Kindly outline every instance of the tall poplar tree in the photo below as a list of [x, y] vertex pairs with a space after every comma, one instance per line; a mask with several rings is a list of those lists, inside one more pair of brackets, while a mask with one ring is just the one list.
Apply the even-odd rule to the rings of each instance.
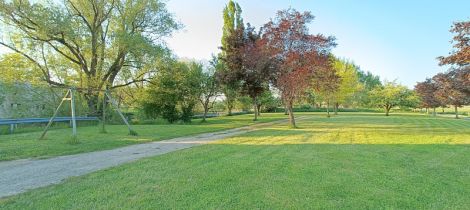
[[242, 16], [242, 10], [238, 3], [230, 0], [226, 6], [223, 11], [223, 18], [224, 22], [223, 29], [223, 33], [221, 41], [222, 47], [221, 46], [222, 52], [218, 55], [221, 60], [220, 64], [217, 70], [217, 77], [221, 86], [222, 91], [225, 97], [226, 107], [227, 105], [228, 114], [231, 115], [235, 102], [237, 95], [238, 84], [235, 82], [228, 82], [231, 80], [226, 78], [228, 72], [233, 71], [236, 66], [227, 63], [227, 51], [237, 47], [230, 45], [230, 37], [233, 37], [233, 33], [237, 33], [243, 34], [244, 30], [244, 24]]

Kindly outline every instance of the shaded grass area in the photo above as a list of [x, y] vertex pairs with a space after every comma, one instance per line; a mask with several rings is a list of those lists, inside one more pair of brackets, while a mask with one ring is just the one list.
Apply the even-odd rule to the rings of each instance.
[[108, 133], [104, 134], [99, 132], [100, 130], [99, 126], [83, 127], [78, 127], [78, 139], [79, 143], [73, 145], [69, 143], [71, 138], [71, 129], [56, 129], [49, 131], [45, 140], [38, 140], [41, 132], [34, 132], [5, 135], [0, 135], [0, 161], [27, 158], [42, 158], [102, 150], [115, 148], [133, 144], [155, 141], [183, 136], [217, 131], [250, 125], [256, 123], [273, 121], [287, 118], [282, 114], [265, 114], [256, 122], [252, 121], [253, 115], [226, 116], [207, 119], [207, 122], [203, 123], [195, 120], [192, 124], [178, 124], [140, 125], [134, 125], [133, 128], [140, 135], [136, 136], [129, 136], [127, 127], [122, 125], [109, 125], [105, 127]]
[[136, 209], [301, 209], [311, 208], [344, 209], [470, 209], [470, 125], [468, 121], [410, 115], [397, 115], [389, 117], [373, 114], [346, 114], [331, 118], [316, 114], [311, 118], [298, 121], [300, 129], [288, 129], [286, 125], [277, 125], [207, 145], [150, 158], [80, 177], [69, 179], [65, 183], [36, 190], [6, 199], [0, 200], [0, 208], [11, 209]]

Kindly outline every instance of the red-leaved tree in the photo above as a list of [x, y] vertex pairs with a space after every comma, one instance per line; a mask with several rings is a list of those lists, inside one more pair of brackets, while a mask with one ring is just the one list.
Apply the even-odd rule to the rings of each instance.
[[436, 94], [439, 88], [437, 83], [431, 79], [426, 79], [426, 81], [417, 83], [416, 87], [415, 85], [415, 90], [420, 97], [421, 99], [421, 106], [428, 109], [432, 108], [433, 110], [433, 114], [435, 117], [436, 113], [436, 108], [442, 106], [446, 106], [439, 99]]
[[469, 87], [465, 84], [468, 84], [467, 78], [468, 80], [469, 68], [459, 68], [455, 69], [452, 69], [446, 73], [440, 73], [433, 77], [433, 80], [437, 83], [438, 87], [436, 94], [439, 99], [441, 103], [446, 104], [453, 105], [455, 109], [456, 118], [458, 118], [458, 107], [465, 105], [470, 104], [470, 94]]
[[318, 69], [326, 68], [328, 64], [328, 58], [331, 48], [335, 46], [334, 37], [327, 37], [321, 34], [315, 35], [310, 34], [307, 26], [315, 17], [309, 12], [305, 12], [301, 13], [293, 9], [279, 11], [275, 19], [265, 24], [262, 30], [262, 39], [269, 55], [276, 67], [271, 69], [272, 84], [280, 90], [282, 98], [287, 108], [291, 126], [296, 127], [293, 109], [293, 104], [296, 98], [305, 92], [309, 86], [312, 77]]
[[463, 66], [470, 65], [470, 21], [465, 21], [461, 22], [455, 22], [450, 31], [451, 32], [456, 34], [453, 38], [452, 43], [454, 43], [453, 47], [456, 49], [452, 52], [451, 52], [449, 56], [445, 57], [439, 57], [440, 65], [454, 65]]

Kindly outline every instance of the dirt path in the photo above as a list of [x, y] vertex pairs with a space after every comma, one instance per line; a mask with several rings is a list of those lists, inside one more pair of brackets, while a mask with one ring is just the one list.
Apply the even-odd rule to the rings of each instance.
[[86, 153], [64, 156], [41, 160], [20, 160], [0, 162], [0, 198], [17, 194], [33, 189], [59, 183], [68, 178], [74, 176], [79, 176], [103, 169], [115, 166], [147, 157], [159, 155], [204, 144], [225, 138], [235, 136], [275, 124], [284, 123], [288, 120], [281, 120], [279, 121], [259, 124], [217, 132], [177, 138], [162, 141], [133, 145], [110, 150]]

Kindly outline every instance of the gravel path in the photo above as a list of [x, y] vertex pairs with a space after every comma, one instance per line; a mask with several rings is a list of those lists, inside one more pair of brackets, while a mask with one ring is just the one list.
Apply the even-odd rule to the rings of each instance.
[[159, 155], [204, 144], [225, 138], [242, 134], [264, 127], [279, 123], [285, 122], [288, 120], [281, 120], [279, 121], [259, 124], [217, 132], [177, 138], [162, 141], [133, 145], [115, 149], [57, 157], [48, 159], [38, 160], [29, 160], [31, 159], [0, 162], [0, 198], [17, 194], [33, 189], [59, 183], [68, 178], [74, 176], [79, 176], [103, 169], [115, 166], [147, 157]]

